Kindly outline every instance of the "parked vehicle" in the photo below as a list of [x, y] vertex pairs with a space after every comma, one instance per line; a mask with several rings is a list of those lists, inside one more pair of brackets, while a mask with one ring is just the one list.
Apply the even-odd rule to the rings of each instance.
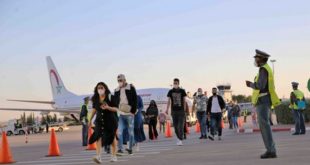
[[56, 132], [63, 132], [64, 130], [68, 130], [69, 128], [66, 124], [62, 123], [50, 123], [49, 126], [49, 130], [50, 132], [53, 128]]
[[20, 121], [21, 120], [13, 119], [11, 120], [9, 120], [7, 125], [5, 126], [7, 127], [2, 128], [4, 129], [2, 130], [6, 132], [7, 136], [18, 135], [24, 135], [26, 133], [27, 129], [27, 127], [23, 127]]
[[44, 132], [45, 126], [42, 125], [38, 123], [35, 124], [31, 125], [30, 124], [27, 128], [28, 134], [33, 133], [35, 134], [42, 133]]

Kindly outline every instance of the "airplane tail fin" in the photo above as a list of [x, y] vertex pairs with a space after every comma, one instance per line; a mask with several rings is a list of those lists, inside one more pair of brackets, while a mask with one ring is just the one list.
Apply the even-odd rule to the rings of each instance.
[[48, 68], [48, 72], [50, 80], [52, 91], [54, 101], [55, 100], [59, 98], [74, 96], [76, 95], [67, 90], [56, 68], [50, 56], [49, 56], [47, 57], [46, 58]]

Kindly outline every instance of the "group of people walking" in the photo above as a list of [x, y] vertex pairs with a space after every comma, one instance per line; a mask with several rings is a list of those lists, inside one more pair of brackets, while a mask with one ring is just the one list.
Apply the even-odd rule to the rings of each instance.
[[[135, 88], [132, 84], [128, 84], [124, 75], [120, 74], [117, 78], [118, 84], [118, 88], [116, 88], [113, 95], [108, 87], [104, 82], [100, 82], [95, 86], [93, 95], [91, 99], [92, 103], [92, 110], [90, 120], [88, 120], [87, 104], [89, 103], [90, 98], [85, 98], [84, 103], [81, 108], [80, 120], [83, 128], [82, 132], [83, 146], [95, 143], [96, 145], [96, 156], [92, 159], [99, 164], [102, 162], [101, 155], [103, 146], [109, 154], [111, 152], [111, 162], [117, 161], [117, 156], [121, 156], [125, 154], [125, 150], [129, 155], [133, 155], [133, 146], [136, 146], [136, 150], [139, 151], [139, 143], [145, 141], [146, 137], [144, 131], [144, 122], [143, 117], [148, 121], [149, 129], [149, 136], [152, 141], [158, 138], [157, 123], [159, 115], [161, 115], [160, 120], [162, 126], [167, 116], [160, 114], [155, 101], [151, 101], [145, 113], [144, 110], [142, 98], [138, 96]], [[93, 128], [94, 132], [88, 139], [87, 128]], [[124, 150], [124, 144], [127, 144], [127, 148]], [[92, 122], [93, 118], [95, 118], [93, 127]]]
[[[208, 98], [203, 91], [202, 88], [199, 88], [194, 96], [194, 100], [192, 109], [194, 114], [195, 113], [200, 126], [201, 135], [199, 139], [207, 139], [214, 140], [214, 136], [217, 134], [219, 140], [222, 140], [222, 125], [221, 127], [222, 119], [222, 114], [226, 106], [225, 102], [222, 96], [218, 95], [217, 88], [212, 88], [212, 95], [208, 100]], [[173, 120], [173, 124], [177, 138], [177, 145], [182, 146], [184, 138], [185, 131], [184, 127], [185, 127], [186, 114], [188, 110], [187, 105], [186, 99], [187, 95], [184, 89], [180, 88], [180, 80], [176, 78], [173, 82], [173, 89], [170, 90], [167, 95], [168, 99], [168, 103], [166, 113], [168, 114], [169, 107], [171, 110], [171, 115]], [[211, 135], [208, 136], [208, 131], [207, 125], [211, 119], [211, 127], [210, 129]]]
[[[135, 143], [138, 147], [138, 143], [143, 142], [145, 139], [142, 116], [143, 104], [141, 97], [137, 96], [136, 89], [132, 84], [128, 84], [124, 75], [120, 74], [117, 79], [119, 85], [112, 95], [107, 85], [103, 82], [99, 82], [95, 87], [93, 97], [91, 98], [93, 111], [91, 112], [90, 121], [88, 121], [87, 112], [87, 107], [88, 99], [86, 98], [81, 112], [80, 119], [83, 125], [83, 146], [90, 144], [96, 143], [96, 156], [92, 159], [97, 163], [101, 163], [102, 161], [101, 157], [102, 147], [105, 147], [110, 153], [110, 145], [111, 147], [111, 161], [113, 162], [117, 161], [117, 155], [121, 155], [124, 154], [124, 149], [123, 144], [128, 142], [128, 148], [125, 150], [130, 154], [134, 153], [132, 149]], [[95, 115], [94, 132], [88, 139], [85, 129], [93, 127], [92, 122], [93, 119]], [[128, 139], [124, 135], [128, 135]], [[88, 128], [86, 124], [86, 123], [88, 123]]]
[[[107, 85], [103, 82], [99, 82], [94, 89], [94, 94], [91, 99], [93, 106], [90, 121], [96, 116], [95, 123], [94, 132], [89, 139], [89, 144], [96, 143], [97, 148], [96, 155], [93, 159], [96, 163], [101, 163], [101, 150], [102, 146], [111, 146], [112, 152], [111, 162], [117, 161], [117, 155], [123, 155], [125, 150], [129, 155], [133, 154], [133, 146], [136, 145], [139, 149], [139, 143], [146, 140], [144, 132], [143, 121], [142, 117], [143, 115], [149, 126], [149, 137], [152, 141], [158, 138], [157, 123], [159, 120], [160, 132], [165, 130], [165, 125], [166, 117], [170, 109], [176, 136], [177, 136], [177, 145], [182, 146], [185, 138], [185, 131], [186, 115], [189, 108], [186, 99], [187, 95], [184, 89], [180, 88], [180, 80], [176, 78], [173, 81], [173, 88], [167, 93], [168, 101], [166, 112], [159, 111], [155, 101], [151, 101], [149, 106], [145, 112], [143, 112], [143, 105], [142, 98], [138, 96], [135, 88], [132, 84], [128, 84], [124, 75], [120, 74], [117, 79], [119, 85], [112, 95]], [[281, 103], [275, 91], [273, 72], [267, 63], [268, 59], [270, 55], [262, 51], [256, 50], [255, 61], [255, 66], [259, 67], [259, 74], [255, 77], [254, 82], [246, 81], [246, 85], [253, 89], [252, 99], [252, 103], [255, 107], [259, 125], [264, 143], [267, 151], [261, 157], [262, 159], [273, 158], [277, 158], [275, 143], [273, 138], [269, 120], [271, 107], [275, 107]], [[226, 107], [225, 101], [222, 96], [218, 95], [217, 88], [212, 88], [212, 95], [209, 99], [200, 87], [194, 96], [193, 111], [196, 114], [200, 127], [201, 134], [200, 139], [207, 139], [214, 140], [216, 135], [218, 135], [218, 140], [222, 140], [222, 124], [223, 112]], [[298, 88], [298, 83], [292, 82], [293, 90], [291, 94], [291, 107], [294, 111], [294, 116], [296, 123], [296, 132], [292, 135], [300, 135], [305, 134], [304, 118], [302, 112], [305, 107], [305, 99], [303, 93]], [[240, 108], [235, 101], [230, 104], [229, 116], [231, 127], [238, 128], [238, 124], [237, 120], [240, 115]], [[92, 127], [91, 123], [87, 119], [87, 113], [85, 110], [85, 105], [83, 105], [80, 119], [83, 124], [83, 130], [87, 129], [87, 123]], [[83, 134], [83, 145], [87, 145], [87, 134]], [[208, 123], [211, 121], [210, 135], [208, 135]], [[123, 144], [128, 144], [127, 148], [124, 150]], [[84, 99], [86, 105], [90, 99]]]

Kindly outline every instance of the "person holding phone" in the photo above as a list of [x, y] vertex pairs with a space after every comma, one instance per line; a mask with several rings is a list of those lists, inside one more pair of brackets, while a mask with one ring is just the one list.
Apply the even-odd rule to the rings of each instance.
[[[116, 152], [117, 141], [116, 136], [118, 125], [117, 109], [118, 110], [113, 97], [107, 85], [103, 82], [99, 82], [96, 86], [94, 90], [94, 94], [92, 98], [93, 108], [90, 121], [91, 121], [96, 113], [94, 133], [92, 135], [89, 140], [89, 144], [96, 143], [96, 155], [93, 159], [96, 163], [100, 164], [102, 162], [101, 158], [101, 154], [102, 146], [107, 145], [112, 145], [112, 153], [111, 162], [117, 161]], [[89, 125], [91, 128], [91, 123]]]
[[150, 104], [146, 111], [146, 114], [149, 119], [149, 125], [148, 123], [149, 129], [149, 138], [150, 140], [154, 140], [158, 138], [157, 123], [158, 114], [159, 114], [157, 105], [155, 101], [153, 100], [151, 100]]

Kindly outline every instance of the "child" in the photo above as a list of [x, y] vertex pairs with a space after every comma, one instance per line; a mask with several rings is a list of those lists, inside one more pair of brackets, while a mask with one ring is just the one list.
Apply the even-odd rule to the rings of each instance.
[[160, 133], [163, 129], [163, 133], [165, 133], [165, 128], [166, 118], [166, 114], [161, 111], [163, 110], [160, 110], [160, 113], [158, 119], [159, 117], [160, 129]]

